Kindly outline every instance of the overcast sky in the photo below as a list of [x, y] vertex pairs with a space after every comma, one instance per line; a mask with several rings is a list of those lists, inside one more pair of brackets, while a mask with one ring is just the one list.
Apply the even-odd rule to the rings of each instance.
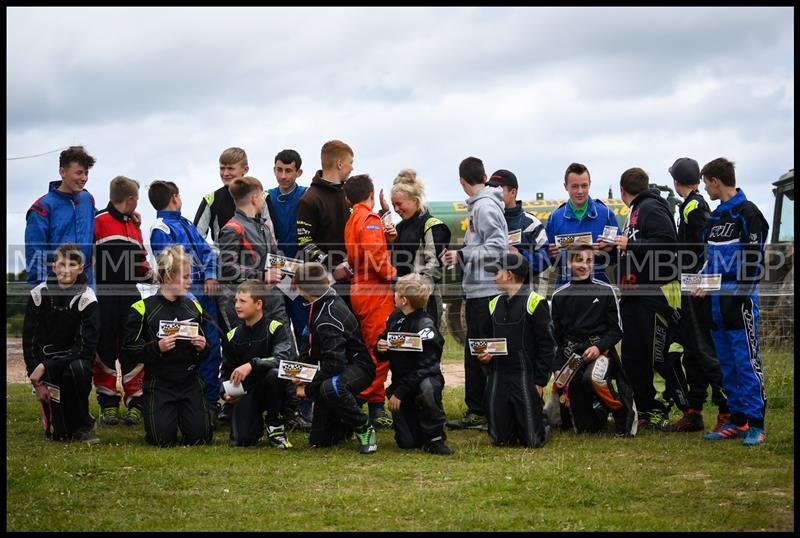
[[[618, 197], [619, 176], [629, 167], [641, 166], [655, 182], [672, 184], [667, 170], [677, 157], [690, 156], [702, 165], [720, 155], [735, 161], [738, 184], [772, 221], [771, 183], [794, 166], [794, 8], [563, 8], [7, 8], [7, 159], [82, 144], [97, 160], [86, 185], [101, 209], [108, 203], [108, 181], [120, 174], [138, 180], [143, 186], [140, 202], [146, 241], [155, 213], [146, 198], [146, 186], [155, 179], [173, 179], [181, 188], [185, 217], [192, 219], [203, 195], [219, 187], [218, 154], [231, 145], [247, 150], [251, 174], [272, 188], [274, 154], [285, 148], [296, 148], [304, 159], [301, 183], [307, 185], [319, 165], [321, 144], [337, 137], [355, 149], [355, 173], [370, 173], [377, 185], [388, 188], [400, 169], [412, 167], [426, 184], [428, 200], [464, 200], [458, 181], [458, 163], [470, 154], [483, 159], [488, 173], [503, 167], [517, 173], [522, 200], [542, 191], [547, 199], [564, 198], [563, 172], [573, 160], [590, 167], [594, 197], [605, 198], [610, 185]], [[36, 158], [7, 160], [7, 237], [10, 270], [14, 270], [15, 246], [24, 244], [25, 212], [58, 176], [58, 152]]]

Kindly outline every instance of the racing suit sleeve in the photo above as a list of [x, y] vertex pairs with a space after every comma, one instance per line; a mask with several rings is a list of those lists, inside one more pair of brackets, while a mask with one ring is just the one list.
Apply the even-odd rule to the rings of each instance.
[[23, 322], [22, 340], [23, 346], [23, 356], [26, 367], [26, 372], [29, 377], [41, 361], [41, 357], [39, 351], [40, 345], [36, 342], [37, 338], [37, 333], [40, 322], [40, 310], [35, 304], [32, 298], [29, 297]]
[[330, 323], [323, 323], [317, 327], [314, 336], [314, 345], [319, 346], [320, 368], [317, 375], [306, 387], [306, 395], [314, 397], [318, 391], [321, 384], [320, 379], [327, 379], [343, 371], [346, 367], [347, 363], [346, 352], [346, 338], [342, 332]]
[[49, 214], [46, 207], [37, 200], [28, 211], [25, 232], [25, 250], [27, 265], [27, 281], [32, 287], [47, 279], [49, 263], [48, 258], [53, 254], [48, 252], [50, 240]]
[[238, 282], [248, 279], [252, 279], [263, 280], [264, 270], [258, 267], [252, 268], [240, 263], [244, 254], [244, 250], [242, 244], [242, 236], [230, 226], [226, 225], [221, 228], [218, 235], [219, 261], [219, 268], [220, 280]]
[[566, 335], [566, 327], [564, 326], [562, 309], [565, 298], [560, 296], [552, 297], [551, 306], [551, 312], [553, 327], [553, 335], [556, 348], [551, 366], [551, 371], [559, 370], [563, 364], [560, 358], [562, 355], [561, 349]]
[[546, 223], [545, 228], [545, 233], [548, 241], [544, 245], [545, 252], [548, 256], [549, 264], [556, 268], [560, 268], [566, 256], [566, 253], [562, 251], [555, 258], [550, 258], [549, 253], [546, 252], [550, 244], [555, 244], [555, 220], [551, 214]]
[[[204, 276], [206, 280], [213, 279], [218, 279], [218, 262], [217, 257], [209, 244], [205, 240], [202, 236], [197, 235], [193, 241], [204, 270]], [[197, 233], [196, 229], [189, 232]]]
[[134, 304], [129, 311], [125, 326], [123, 350], [130, 356], [136, 356], [146, 367], [148, 363], [154, 362], [162, 356], [158, 346], [158, 338], [153, 335], [147, 323], [144, 311], [140, 312], [136, 309], [136, 304], [143, 304], [143, 300]]
[[441, 373], [441, 368], [440, 364], [441, 356], [443, 350], [444, 340], [436, 329], [432, 319], [428, 318], [424, 318], [417, 328], [421, 331], [428, 329], [433, 336], [427, 339], [423, 338], [423, 352], [413, 354], [417, 362], [416, 368], [400, 379], [395, 388], [392, 395], [403, 401], [415, 393], [421, 381], [424, 379]]
[[538, 274], [546, 270], [550, 265], [550, 259], [547, 251], [548, 241], [544, 226], [539, 220], [529, 215], [529, 223], [522, 232], [521, 237], [522, 241], [518, 248], [519, 252], [525, 257], [528, 262], [532, 275]]
[[197, 230], [201, 238], [205, 239], [210, 228], [212, 217], [211, 207], [208, 201], [207, 201], [210, 196], [213, 201], [213, 194], [209, 194], [202, 199], [193, 221], [193, 224]]
[[221, 336], [221, 341], [229, 343], [226, 345], [221, 345], [221, 354], [222, 360], [220, 366], [220, 382], [229, 380], [232, 372], [235, 368], [234, 354], [235, 353], [233, 347], [229, 344], [234, 335], [233, 329], [226, 334]]
[[281, 360], [290, 361], [294, 360], [294, 352], [289, 335], [289, 331], [284, 330], [281, 322], [273, 320], [269, 326], [270, 335], [269, 356], [273, 360], [263, 360], [265, 357], [258, 357], [251, 360], [253, 371], [261, 375], [273, 368], [277, 368]]
[[174, 242], [170, 234], [168, 234], [159, 229], [152, 229], [150, 237], [150, 242], [154, 257], [158, 257], [162, 250]]
[[299, 251], [303, 252], [303, 259], [307, 262], [316, 262], [323, 263], [328, 256], [320, 249], [315, 240], [316, 227], [318, 223], [316, 216], [318, 210], [314, 207], [312, 203], [302, 197], [298, 202], [296, 213], [297, 225], [297, 240]]
[[386, 282], [392, 282], [396, 277], [396, 270], [391, 263], [391, 259], [384, 235], [383, 230], [383, 224], [377, 215], [370, 214], [367, 218], [364, 224], [364, 228], [359, 232], [359, 240], [361, 249], [363, 249], [367, 262], [365, 269], [375, 274], [381, 279]]
[[601, 352], [603, 352], [613, 347], [621, 340], [623, 331], [618, 302], [616, 295], [613, 288], [609, 288], [608, 293], [605, 297], [605, 309], [604, 314], [606, 318], [606, 325], [608, 329], [606, 333], [600, 336], [600, 340], [595, 344]]
[[553, 362], [555, 353], [555, 342], [553, 336], [553, 330], [549, 307], [546, 301], [540, 301], [536, 307], [532, 316], [532, 329], [536, 346], [536, 354], [534, 368], [534, 383], [539, 386], [544, 387], [550, 379], [551, 366]]
[[741, 243], [741, 262], [738, 266], [736, 295], [743, 297], [751, 296], [756, 290], [758, 284], [765, 271], [764, 247], [768, 234], [769, 226], [761, 213], [752, 202], [748, 202], [742, 206], [741, 213], [743, 227], [740, 239]]

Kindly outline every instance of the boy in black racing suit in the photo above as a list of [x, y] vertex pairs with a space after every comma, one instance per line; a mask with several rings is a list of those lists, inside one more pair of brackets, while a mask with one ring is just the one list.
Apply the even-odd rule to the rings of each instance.
[[[444, 344], [444, 340], [436, 327], [435, 321], [425, 309], [433, 289], [430, 280], [417, 273], [412, 273], [399, 278], [395, 286], [394, 303], [397, 308], [388, 318], [385, 331], [378, 337], [376, 348], [377, 361], [390, 361], [392, 382], [386, 393], [393, 420], [396, 442], [400, 448], [409, 449], [422, 447], [428, 452], [439, 455], [449, 455], [453, 453], [444, 443], [445, 437], [444, 428], [446, 417], [442, 404], [442, 391], [444, 383], [440, 362]], [[391, 333], [413, 333], [419, 336], [419, 343], [422, 349], [402, 349], [406, 339], [393, 334], [397, 340], [390, 343], [387, 336]]]
[[492, 445], [509, 445], [518, 442], [527, 447], [541, 448], [550, 437], [550, 428], [544, 419], [542, 393], [549, 377], [555, 344], [552, 335], [549, 308], [543, 297], [533, 292], [527, 284], [528, 262], [520, 253], [505, 252], [496, 264], [487, 266], [486, 271], [495, 272], [495, 283], [503, 293], [489, 301], [490, 323], [481, 327], [480, 334], [485, 338], [505, 338], [507, 346], [507, 353], [494, 356], [487, 351], [478, 352], [478, 360], [483, 364], [489, 364], [490, 371], [487, 381], [486, 403], [488, 412], [488, 431]]
[[264, 316], [263, 307], [269, 294], [269, 289], [261, 280], [249, 279], [238, 286], [235, 299], [235, 311], [241, 323], [227, 334], [223, 347], [223, 361], [221, 367], [221, 381], [232, 381], [234, 386], [242, 385], [246, 393], [240, 396], [231, 396], [225, 392], [222, 397], [232, 408], [230, 420], [230, 446], [247, 446], [256, 444], [264, 432], [264, 411], [267, 410], [268, 436], [270, 446], [278, 448], [292, 448], [291, 444], [286, 437], [282, 413], [287, 402], [289, 389], [294, 392], [294, 386], [289, 380], [278, 377], [278, 367], [281, 360], [292, 361], [295, 357], [290, 337], [283, 329], [281, 321], [271, 320]]
[[571, 274], [571, 281], [555, 290], [552, 299], [552, 318], [558, 350], [553, 366], [557, 379], [562, 368], [574, 353], [581, 356], [580, 364], [571, 381], [562, 387], [554, 382], [553, 390], [559, 391], [563, 402], [562, 411], [562, 427], [567, 427], [570, 421], [575, 432], [598, 432], [605, 428], [609, 411], [615, 419], [617, 435], [634, 436], [637, 430], [637, 416], [632, 390], [625, 377], [615, 345], [623, 337], [618, 304], [615, 292], [609, 284], [593, 278], [594, 253], [591, 244], [579, 244], [571, 248], [568, 257], [568, 268]]
[[375, 365], [362, 340], [358, 322], [342, 298], [332, 289], [324, 266], [318, 262], [304, 263], [295, 274], [294, 283], [299, 293], [310, 303], [309, 316], [309, 337], [302, 350], [300, 360], [305, 363], [318, 363], [320, 367], [313, 380], [308, 385], [293, 379], [297, 387], [297, 397], [311, 397], [315, 403], [309, 441], [310, 446], [331, 446], [349, 438], [355, 432], [359, 445], [360, 454], [371, 454], [377, 451], [376, 432], [369, 419], [356, 402], [355, 396], [371, 384], [375, 376]]

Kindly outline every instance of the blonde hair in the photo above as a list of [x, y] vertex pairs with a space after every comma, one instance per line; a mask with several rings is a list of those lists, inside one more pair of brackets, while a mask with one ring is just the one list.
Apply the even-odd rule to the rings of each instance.
[[185, 249], [180, 245], [171, 245], [167, 247], [158, 255], [157, 260], [156, 280], [160, 284], [166, 283], [167, 279], [173, 280], [186, 264], [191, 266], [191, 259]]
[[433, 290], [433, 286], [428, 279], [417, 273], [410, 273], [398, 279], [395, 284], [395, 292], [399, 295], [408, 299], [411, 306], [415, 309], [420, 309], [425, 307]]
[[139, 192], [139, 183], [136, 181], [124, 176], [118, 176], [110, 181], [110, 199], [112, 203], [123, 203], [128, 196], [137, 196]]
[[233, 165], [240, 164], [244, 166], [248, 165], [248, 160], [246, 152], [242, 148], [236, 147], [230, 147], [223, 151], [219, 159], [219, 163], [223, 165]]
[[424, 194], [425, 188], [423, 183], [418, 179], [415, 171], [411, 169], [404, 169], [398, 174], [393, 183], [391, 190], [391, 195], [397, 194], [407, 198], [413, 200], [420, 209], [424, 209]]
[[331, 140], [324, 144], [321, 149], [321, 162], [323, 170], [332, 168], [336, 165], [336, 161], [354, 155], [353, 150], [345, 143], [339, 140]]

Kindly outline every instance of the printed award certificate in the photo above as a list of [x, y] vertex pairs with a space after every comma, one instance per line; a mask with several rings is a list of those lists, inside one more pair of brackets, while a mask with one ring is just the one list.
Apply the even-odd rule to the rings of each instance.
[[582, 243], [591, 245], [593, 243], [592, 238], [592, 234], [589, 232], [585, 232], [581, 233], [567, 234], [556, 235], [555, 240], [556, 246], [560, 249], [565, 249], [570, 247], [574, 244], [580, 244]]
[[486, 352], [492, 355], [507, 355], [507, 342], [505, 338], [486, 338], [482, 339], [468, 339], [471, 354], [476, 356]]
[[423, 351], [422, 339], [420, 335], [416, 333], [396, 332], [387, 332], [387, 340], [389, 344], [389, 349], [393, 351], [410, 351], [419, 352]]
[[294, 361], [281, 360], [279, 364], [278, 375], [279, 378], [288, 379], [299, 379], [305, 382], [311, 382], [319, 369], [319, 365], [315, 365]]
[[179, 321], [175, 320], [171, 321], [167, 320], [161, 320], [159, 323], [159, 331], [157, 335], [159, 337], [169, 337], [177, 334], [178, 339], [190, 339], [195, 336], [199, 336], [199, 323], [188, 321]]

